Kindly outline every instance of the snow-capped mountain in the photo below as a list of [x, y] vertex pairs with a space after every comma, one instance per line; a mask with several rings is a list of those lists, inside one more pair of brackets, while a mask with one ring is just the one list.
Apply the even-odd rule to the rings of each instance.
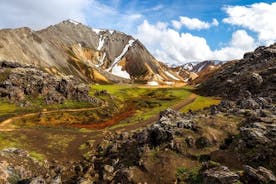
[[197, 62], [191, 62], [183, 64], [184, 65], [176, 66], [172, 67], [173, 72], [174, 71], [180, 76], [187, 82], [190, 81], [190, 82], [193, 81], [198, 80], [203, 77], [206, 77], [211, 73], [215, 71], [221, 67], [225, 62], [216, 60], [205, 60], [207, 61]]
[[168, 67], [155, 59], [148, 51], [139, 40], [134, 39], [132, 36], [114, 30], [94, 29], [72, 20], [67, 20], [58, 24], [50, 26], [42, 30], [34, 31], [28, 28], [8, 29], [0, 30], [0, 60], [5, 60], [37, 66], [50, 73], [58, 75], [72, 75], [86, 82], [101, 82], [101, 83], [138, 81], [164, 83], [170, 81], [180, 81], [183, 79]]

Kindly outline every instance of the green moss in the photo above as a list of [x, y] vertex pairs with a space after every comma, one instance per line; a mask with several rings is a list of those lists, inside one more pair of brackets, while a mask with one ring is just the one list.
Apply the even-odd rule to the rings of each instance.
[[198, 96], [196, 100], [192, 103], [186, 106], [182, 109], [181, 108], [181, 112], [185, 112], [183, 113], [190, 111], [188, 110], [196, 111], [201, 110], [205, 108], [210, 107], [212, 105], [216, 105], [220, 103], [220, 99], [214, 98], [215, 97], [210, 97]]
[[9, 103], [3, 100], [0, 100], [0, 117], [4, 115], [14, 113], [18, 108], [16, 105]]
[[0, 137], [0, 150], [13, 147], [20, 148], [24, 148], [25, 144], [24, 144], [26, 139], [28, 138], [24, 135], [20, 134], [19, 135], [14, 133], [8, 132], [1, 132]]
[[45, 160], [45, 155], [38, 153], [34, 151], [32, 151], [28, 154], [30, 154], [30, 157], [36, 160], [41, 162]]
[[0, 82], [2, 82], [8, 79], [9, 75], [11, 74], [11, 70], [9, 69], [8, 69], [4, 70], [4, 71], [0, 73]]
[[183, 167], [178, 167], [176, 173], [177, 181], [180, 183], [195, 184], [199, 184], [203, 183], [203, 179], [199, 172], [200, 167], [199, 169], [198, 167], [191, 169], [187, 169]]

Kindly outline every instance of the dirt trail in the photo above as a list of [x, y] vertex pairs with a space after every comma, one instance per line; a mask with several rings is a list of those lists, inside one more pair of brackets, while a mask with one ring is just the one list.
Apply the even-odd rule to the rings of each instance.
[[0, 132], [3, 131], [10, 131], [14, 130], [10, 124], [16, 120], [20, 119], [37, 115], [42, 114], [48, 114], [60, 112], [78, 112], [94, 110], [99, 108], [103, 108], [105, 106], [100, 106], [102, 107], [85, 108], [75, 109], [61, 109], [57, 110], [43, 111], [39, 112], [31, 113], [26, 114], [13, 117], [8, 119], [1, 122], [0, 123]]

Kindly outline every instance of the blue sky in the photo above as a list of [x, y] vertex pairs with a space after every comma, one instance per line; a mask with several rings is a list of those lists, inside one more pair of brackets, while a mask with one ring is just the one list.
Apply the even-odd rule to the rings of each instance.
[[65, 19], [73, 19], [95, 28], [112, 29], [118, 30], [132, 35], [143, 42], [144, 44], [156, 58], [165, 62], [179, 64], [191, 61], [198, 61], [208, 59], [213, 59], [228, 60], [241, 58], [243, 53], [251, 50], [260, 45], [267, 45], [276, 41], [276, 1], [257, 1], [249, 0], [245, 1], [233, 0], [165, 0], [156, 1], [148, 0], [45, 0], [38, 1], [28, 0], [2, 0], [0, 3], [0, 16], [5, 18], [0, 19], [0, 28], [29, 26], [34, 29], [41, 29], [51, 24], [55, 24]]

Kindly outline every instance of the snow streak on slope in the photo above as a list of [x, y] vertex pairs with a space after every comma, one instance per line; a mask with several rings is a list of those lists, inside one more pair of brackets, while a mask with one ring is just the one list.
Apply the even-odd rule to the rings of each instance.
[[104, 60], [106, 56], [106, 55], [105, 51], [102, 57], [103, 58], [98, 58], [98, 61], [101, 62], [97, 65], [94, 66], [99, 67], [103, 65], [104, 64]]
[[[106, 70], [109, 71], [113, 74], [118, 76], [121, 77], [125, 78], [130, 79], [130, 78], [129, 74], [125, 71], [122, 71], [122, 67], [123, 66], [119, 66], [118, 64], [121, 60], [124, 55], [125, 55], [128, 50], [130, 46], [132, 46], [135, 41], [136, 40], [129, 40], [128, 44], [125, 46], [121, 54], [116, 58], [115, 59], [111, 66]], [[121, 71], [119, 71], [120, 69]]]
[[146, 85], [154, 86], [158, 86], [160, 84], [158, 82], [154, 81], [150, 81], [146, 83], [148, 84]]
[[167, 71], [165, 71], [165, 74], [171, 78], [175, 80], [181, 80], [179, 79]]
[[100, 34], [99, 43], [97, 49], [97, 50], [101, 50], [104, 44], [105, 37], [104, 37], [101, 35]]

